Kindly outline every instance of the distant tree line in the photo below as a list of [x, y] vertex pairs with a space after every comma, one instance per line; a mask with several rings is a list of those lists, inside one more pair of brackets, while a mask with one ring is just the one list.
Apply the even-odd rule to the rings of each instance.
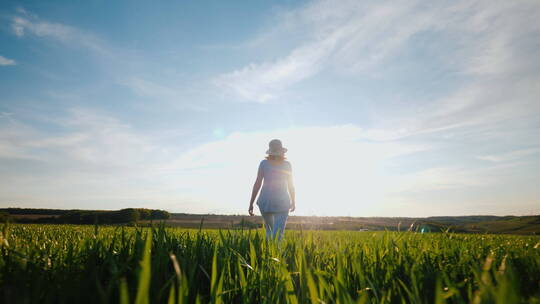
[[[169, 212], [162, 210], [139, 208], [130, 208], [112, 211], [90, 210], [53, 210], [61, 212], [53, 213], [48, 213], [46, 209], [32, 209], [10, 208], [0, 209], [0, 214], [5, 221], [8, 217], [12, 221], [23, 223], [37, 223], [80, 224], [106, 224], [129, 223], [136, 222], [140, 220], [162, 220], [170, 218]], [[51, 215], [47, 217], [27, 218], [17, 217], [17, 215]]]
[[1, 207], [0, 212], [5, 213], [12, 215], [59, 215], [73, 211], [80, 211], [78, 210], [53, 209], [31, 208], [2, 208]]

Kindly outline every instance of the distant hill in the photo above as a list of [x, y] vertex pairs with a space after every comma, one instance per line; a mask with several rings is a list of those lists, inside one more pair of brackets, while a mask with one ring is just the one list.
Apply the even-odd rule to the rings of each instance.
[[[431, 232], [448, 231], [464, 233], [536, 234], [540, 234], [540, 215], [530, 216], [504, 216], [477, 215], [473, 216], [441, 216], [421, 218], [403, 217], [331, 217], [309, 216], [290, 216], [287, 225], [288, 229], [308, 230], [312, 229], [325, 230], [357, 230], [368, 231], [373, 230], [416, 231]], [[178, 227], [191, 228], [257, 228], [262, 226], [262, 220], [261, 216], [201, 214], [174, 213], [170, 214], [165, 211], [157, 210], [132, 208], [115, 211], [81, 210], [5, 208], [0, 210], [0, 220], [3, 214], [18, 222], [53, 223], [81, 223], [91, 224], [95, 222], [96, 216], [100, 216], [99, 224], [120, 223], [137, 221], [142, 224], [146, 223], [153, 219], [165, 220], [167, 225]], [[138, 210], [136, 215], [132, 210]]]
[[468, 232], [472, 232], [503, 233], [528, 234], [540, 234], [540, 216], [513, 216], [509, 217], [503, 217], [493, 220], [470, 223], [460, 226], [463, 229]]
[[442, 224], [451, 225], [460, 225], [481, 222], [498, 220], [515, 217], [513, 216], [505, 216], [505, 217], [485, 215], [476, 215], [474, 216], [447, 216], [427, 217], [426, 220], [437, 222]]

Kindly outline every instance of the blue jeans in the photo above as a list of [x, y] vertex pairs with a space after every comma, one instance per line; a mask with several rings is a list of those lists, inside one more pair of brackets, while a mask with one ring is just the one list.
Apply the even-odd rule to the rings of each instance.
[[261, 213], [264, 220], [265, 227], [266, 231], [266, 235], [267, 239], [276, 239], [281, 240], [285, 229], [286, 223], [288, 216], [288, 211], [283, 212], [267, 212]]

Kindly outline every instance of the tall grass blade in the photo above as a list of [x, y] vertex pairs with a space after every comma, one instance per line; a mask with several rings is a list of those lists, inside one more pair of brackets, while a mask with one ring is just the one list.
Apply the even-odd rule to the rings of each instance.
[[151, 258], [152, 236], [152, 231], [147, 233], [144, 248], [142, 262], [141, 260], [140, 265], [141, 269], [139, 275], [139, 279], [136, 297], [135, 304], [150, 304], [150, 290], [151, 268]]

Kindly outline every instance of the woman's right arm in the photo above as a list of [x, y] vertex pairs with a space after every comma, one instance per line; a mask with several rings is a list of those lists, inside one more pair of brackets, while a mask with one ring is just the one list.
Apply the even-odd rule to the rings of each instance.
[[255, 182], [253, 186], [252, 193], [251, 197], [248, 211], [250, 216], [254, 216], [253, 209], [253, 205], [256, 197], [261, 187], [263, 179], [263, 175], [262, 166], [259, 166], [257, 177]]

